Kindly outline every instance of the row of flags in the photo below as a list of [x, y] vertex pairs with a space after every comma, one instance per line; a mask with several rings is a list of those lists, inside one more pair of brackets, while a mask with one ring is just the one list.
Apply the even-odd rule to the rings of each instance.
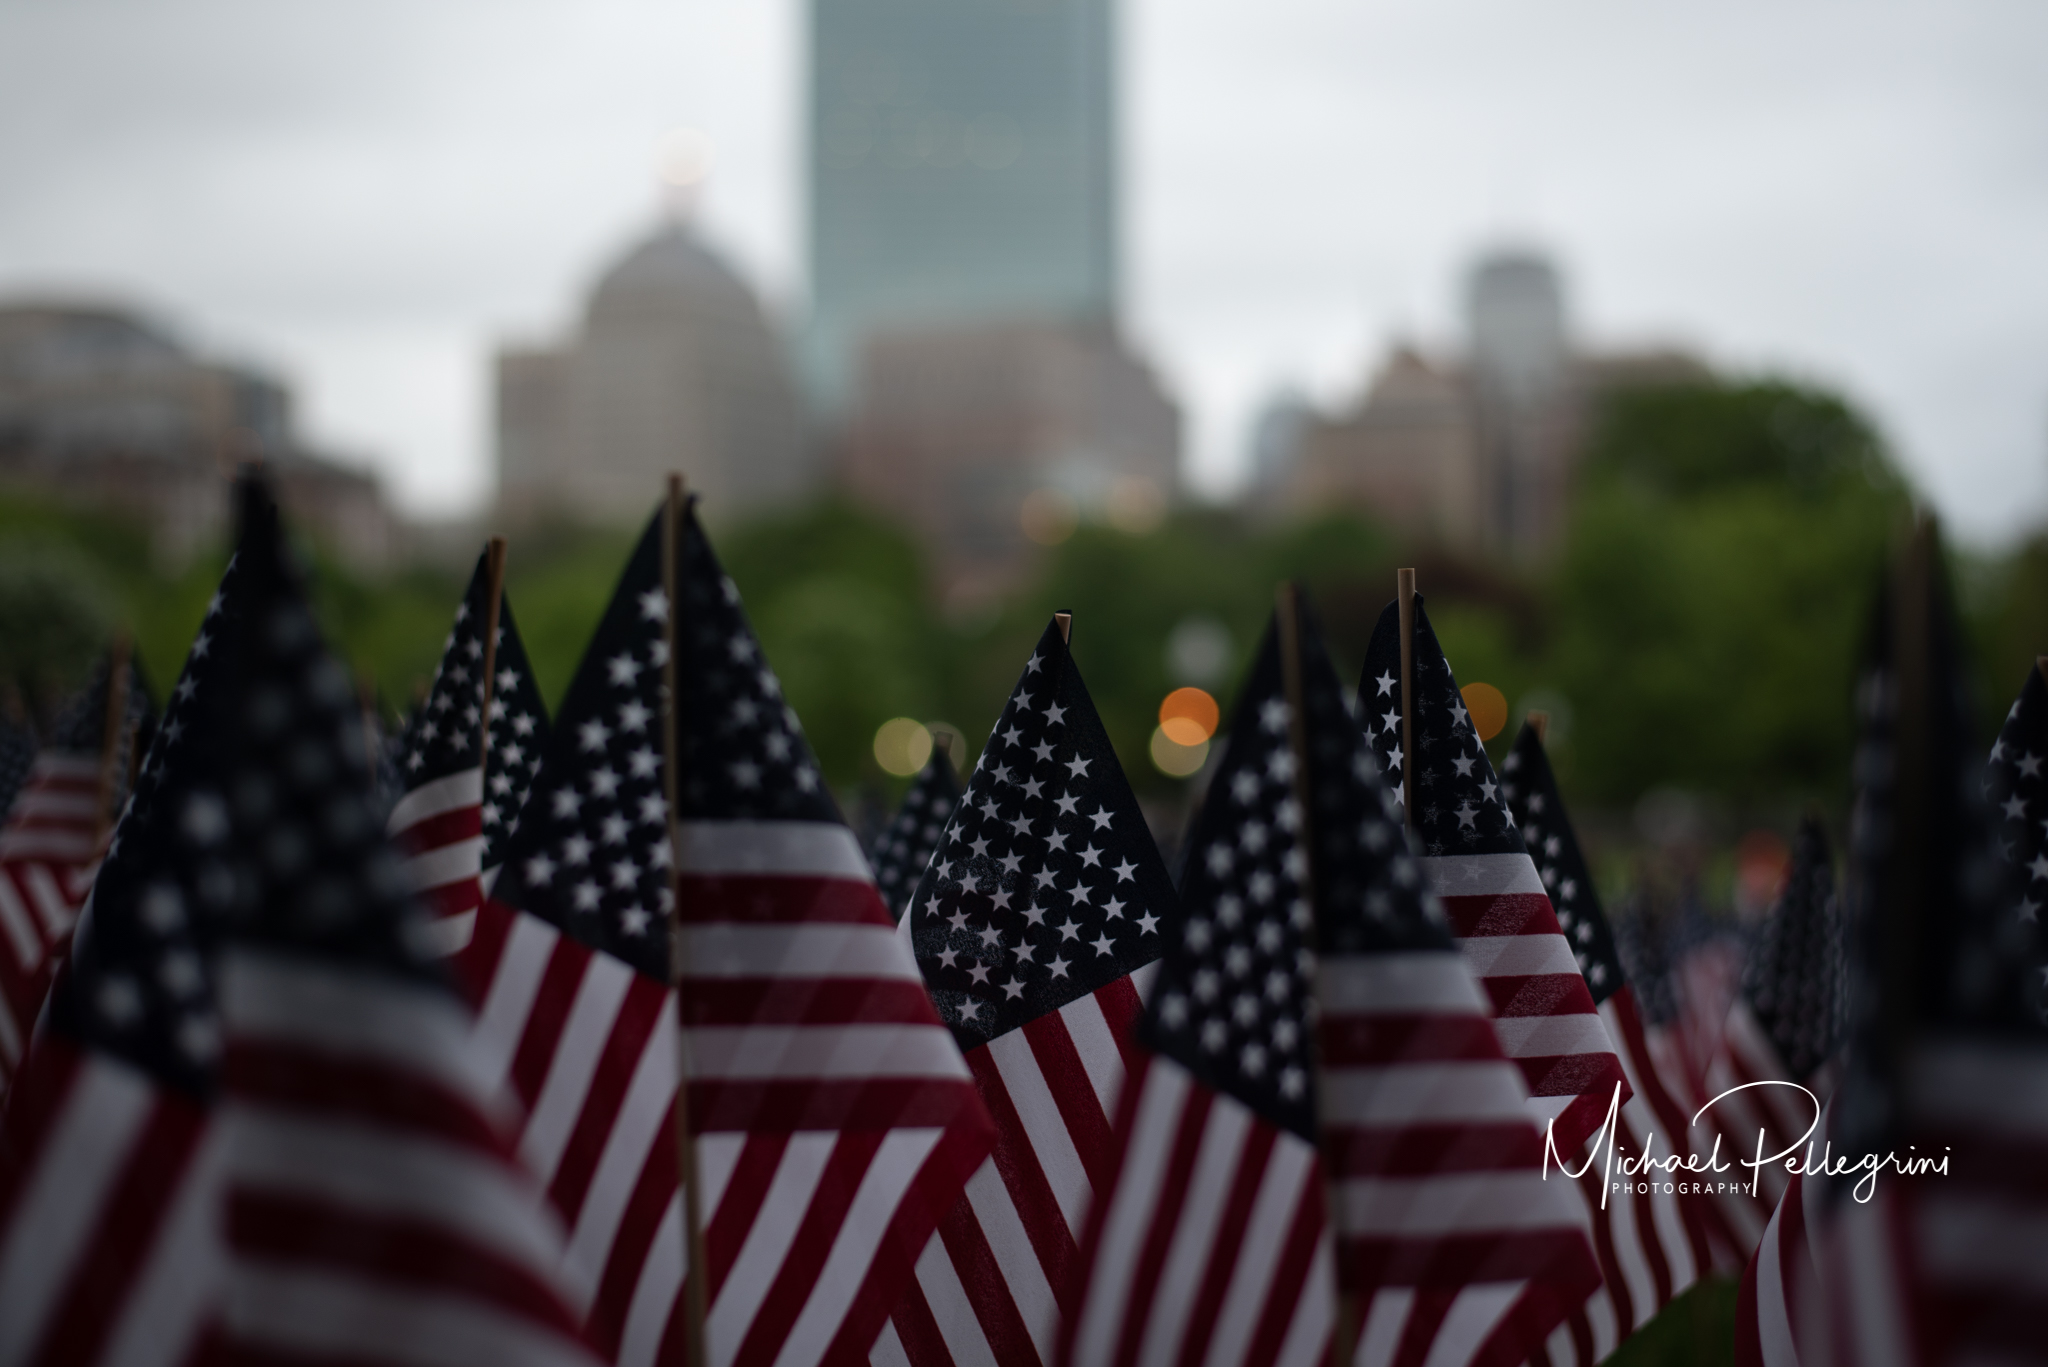
[[[2043, 1348], [2030, 1308], [2048, 1301], [2048, 1210], [2033, 1175], [2048, 1145], [2040, 907], [2048, 898], [2048, 674], [2032, 675], [1985, 768], [1968, 754], [1946, 599], [1925, 540], [1888, 594], [1866, 679], [1849, 897], [1837, 892], [1826, 836], [1810, 822], [1723, 1022], [1682, 1021], [1635, 991], [1533, 720], [1494, 768], [1417, 594], [1382, 614], [1350, 702], [1307, 602], [1283, 587], [1172, 876], [1074, 665], [1066, 613], [1047, 626], [965, 782], [940, 750], [871, 847], [849, 830], [691, 504], [675, 486], [640, 538], [556, 715], [544, 709], [502, 585], [502, 542], [480, 557], [427, 693], [377, 776], [346, 673], [326, 650], [263, 481], [241, 485], [238, 548], [158, 723], [133, 664], [113, 658], [32, 768], [0, 839], [1, 1019], [0, 1364], [108, 1361], [1029, 1364], [1594, 1364], [1705, 1276], [1742, 1276], [1737, 1349], [1745, 1364], [2031, 1361]], [[1808, 1132], [1840, 1152], [1944, 1153], [1941, 1174], [1881, 1177], [1868, 1205], [1848, 1178], [1697, 1168], [1795, 1148]]]

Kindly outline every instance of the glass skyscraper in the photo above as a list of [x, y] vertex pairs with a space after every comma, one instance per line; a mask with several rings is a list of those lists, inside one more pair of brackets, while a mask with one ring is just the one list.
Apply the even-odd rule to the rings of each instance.
[[808, 151], [810, 323], [803, 356], [807, 384], [827, 413], [841, 409], [851, 391], [862, 339], [872, 331], [932, 324], [1022, 319], [1111, 322], [1116, 300], [1112, 0], [811, 0]]

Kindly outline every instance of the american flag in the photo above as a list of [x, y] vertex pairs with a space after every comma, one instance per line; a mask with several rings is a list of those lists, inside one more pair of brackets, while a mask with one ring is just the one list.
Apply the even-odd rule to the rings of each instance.
[[[1755, 1159], [1760, 1136], [1765, 1155], [1781, 1152], [1806, 1133], [1829, 1098], [1846, 1020], [1846, 924], [1835, 886], [1832, 851], [1819, 819], [1808, 817], [1799, 828], [1787, 883], [1758, 934], [1743, 971], [1742, 989], [1729, 1012], [1720, 1047], [1707, 1070], [1698, 1105], [1718, 1097], [1694, 1133], [1698, 1150], [1711, 1153], [1718, 1138], [1724, 1160]], [[1790, 1179], [1781, 1164], [1757, 1170], [1738, 1169], [1749, 1180], [1715, 1193], [1726, 1224], [1745, 1259], [1755, 1248]]]
[[201, 789], [219, 791], [230, 717], [214, 698], [236, 692], [235, 661], [250, 627], [251, 565], [275, 535], [274, 512], [257, 491], [244, 490], [239, 547], [208, 607], [80, 918], [71, 952], [55, 975], [46, 1020], [7, 1099], [0, 1177], [0, 1364], [183, 1363], [216, 1299], [218, 1260], [211, 1233], [219, 1152], [205, 1141], [221, 1035], [198, 908], [236, 885], [233, 869], [192, 846], [182, 833], [196, 816], [186, 797]]
[[[1210, 1365], [1319, 1363], [1327, 1355], [1336, 1305], [1323, 1169], [1317, 1155], [1313, 992], [1315, 923], [1288, 705], [1276, 635], [1270, 629], [1235, 708], [1226, 749], [1190, 834], [1180, 916], [1167, 918], [1168, 943], [1138, 1035], [1143, 1046], [1117, 1117], [1118, 1147], [1086, 1256], [1083, 1300], [1068, 1337], [1073, 1367], [1146, 1362], [1199, 1362]], [[1339, 700], [1336, 723], [1357, 739]]]
[[[485, 650], [491, 580], [487, 554], [480, 557], [450, 632], [431, 688], [407, 726], [397, 766], [401, 794], [388, 816], [387, 830], [407, 859], [404, 870], [409, 886], [434, 908], [443, 945], [451, 953], [467, 943], [483, 893], [483, 877], [498, 866], [498, 853], [517, 819], [537, 769], [548, 732], [547, 715], [508, 604], [500, 591], [495, 650]], [[492, 675], [489, 683], [490, 733], [486, 749], [483, 736], [487, 654]]]
[[[1604, 1024], [1615, 1041], [1633, 1093], [1618, 1113], [1611, 1157], [1625, 1159], [1684, 1157], [1693, 1151], [1692, 1113], [1697, 1107], [1679, 1049], [1658, 1027], [1644, 1024], [1597, 891], [1566, 811], [1541, 736], [1525, 723], [1501, 767], [1502, 788]], [[1682, 1176], [1667, 1182], [1660, 1171], [1634, 1179], [1612, 1175], [1603, 1145], [1600, 1157], [1580, 1179], [1604, 1283], [1577, 1314], [1575, 1348], [1582, 1362], [1598, 1361], [1703, 1275], [1741, 1261], [1717, 1209], [1713, 1192], [1689, 1189], [1698, 1179]]]
[[876, 1364], [1049, 1363], [1062, 1315], [1072, 1312], [1090, 1203], [1108, 1180], [1116, 1152], [1112, 1126], [1133, 1047], [1130, 1033], [1178, 898], [1056, 621], [1042, 634], [979, 759], [903, 923], [933, 1000], [951, 1026], [997, 1127], [995, 1153], [977, 1170], [917, 1262], [917, 1276], [873, 1350]]
[[[2048, 764], [2048, 656], [2031, 667], [1992, 748], [1985, 783], [1986, 796], [1996, 812], [1997, 833], [2007, 859], [2015, 866], [2019, 883], [2016, 914], [2020, 922], [2038, 929], [2042, 924], [2041, 913], [2048, 904], [2048, 778], [2043, 775], [2044, 764]], [[2038, 1015], [2048, 1022], [2048, 955], [2030, 963], [2029, 989]], [[2037, 933], [2036, 943], [2048, 941]]]
[[487, 1081], [474, 1066], [470, 1014], [435, 962], [430, 910], [412, 898], [401, 862], [377, 828], [349, 674], [327, 650], [272, 523], [269, 536], [246, 537], [238, 555], [246, 578], [243, 634], [224, 645], [233, 674], [207, 699], [222, 752], [217, 780], [175, 792], [182, 856], [221, 873], [201, 876], [190, 915], [218, 929], [217, 996], [224, 1047], [210, 1143], [217, 1147], [224, 1276], [210, 1347], [224, 1362], [389, 1363], [514, 1361], [568, 1367], [593, 1363], [558, 1287], [562, 1234], [539, 1188], [521, 1167]]
[[[700, 1185], [707, 1346], [714, 1363], [843, 1361], [864, 1355], [909, 1275], [911, 1261], [988, 1147], [988, 1124], [956, 1047], [941, 1025], [751, 629], [693, 514], [683, 515], [677, 566], [677, 838], [672, 845], [661, 755], [670, 604], [663, 577], [663, 514], [640, 540], [566, 696], [500, 874], [462, 961], [481, 992], [481, 1046], [529, 1111], [520, 1147], [570, 1227], [567, 1273], [593, 1345], [618, 1364], [680, 1362], [687, 1347], [685, 1226], [672, 1114], [681, 1057], [689, 1060], [688, 1112]], [[679, 846], [682, 944], [671, 945], [671, 858]], [[671, 963], [681, 974], [681, 1049]]]
[[109, 652], [90, 681], [58, 719], [49, 744], [35, 756], [25, 784], [8, 809], [5, 827], [0, 829], [0, 1095], [17, 1066], [96, 870], [104, 831], [125, 800], [129, 756], [151, 723], [152, 706], [141, 672], [123, 652]]
[[944, 747], [935, 745], [930, 760], [906, 791], [898, 811], [876, 838], [870, 852], [876, 884], [893, 916], [900, 917], [941, 840], [960, 796], [960, 783]]
[[1429, 887], [1442, 900], [1456, 938], [1492, 1002], [1503, 1052], [1521, 1067], [1539, 1127], [1553, 1122], [1558, 1153], [1572, 1157], [1604, 1121], [1617, 1085], [1629, 1096], [1624, 1070], [1512, 814], [1505, 803], [1492, 763], [1472, 727], [1455, 680], [1417, 595], [1414, 601], [1412, 667], [1414, 676], [1413, 757], [1403, 753], [1399, 604], [1386, 607], [1371, 639], [1358, 695], [1361, 723], [1396, 794], [1404, 765], [1411, 765], [1415, 810], [1407, 814]]

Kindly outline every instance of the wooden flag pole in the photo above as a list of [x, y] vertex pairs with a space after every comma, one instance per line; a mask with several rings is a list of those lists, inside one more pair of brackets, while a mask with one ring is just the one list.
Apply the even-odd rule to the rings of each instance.
[[1527, 713], [1526, 720], [1535, 733], [1539, 743], [1547, 746], [1547, 733], [1550, 717], [1548, 712], [1539, 710], [1532, 710]]
[[1071, 642], [1071, 633], [1072, 613], [1064, 611], [1054, 613], [1054, 618], [1059, 628], [1064, 643], [1070, 646]]
[[696, 1144], [689, 1120], [688, 1089], [691, 1073], [688, 1035], [680, 1005], [689, 963], [681, 911], [682, 841], [678, 809], [679, 677], [680, 559], [685, 503], [684, 483], [681, 474], [670, 474], [663, 516], [661, 581], [666, 599], [663, 724], [665, 745], [663, 780], [670, 848], [670, 918], [671, 980], [678, 997], [678, 1073], [676, 1097], [672, 1112], [679, 1184], [682, 1188], [686, 1269], [684, 1288], [687, 1363], [694, 1367], [707, 1367], [705, 1277], [707, 1271]]
[[1414, 742], [1413, 672], [1416, 578], [1413, 568], [1397, 569], [1397, 594], [1400, 659], [1402, 775], [1403, 813], [1404, 824], [1411, 830], [1416, 826], [1413, 817], [1414, 791], [1413, 773], [1417, 763]]
[[118, 816], [117, 803], [119, 789], [121, 749], [130, 729], [127, 725], [133, 642], [125, 631], [114, 636], [109, 655], [109, 671], [97, 800], [94, 848], [103, 843]]
[[[1300, 877], [1303, 898], [1312, 909], [1316, 906], [1314, 807], [1312, 803], [1302, 671], [1298, 589], [1292, 582], [1283, 582], [1277, 590], [1276, 613], [1284, 691], [1289, 713], [1289, 738], [1292, 757], [1294, 799], [1301, 814], [1299, 838], [1307, 856]], [[1331, 1350], [1331, 1367], [1348, 1367], [1355, 1353], [1357, 1325], [1356, 1297], [1343, 1279], [1341, 1263], [1335, 1267], [1337, 1298]], [[1327, 1227], [1334, 1247], [1337, 1237], [1337, 1206], [1328, 1163], [1322, 1165]], [[1320, 1076], [1320, 1052], [1312, 1029], [1308, 1041], [1314, 1074]], [[1312, 947], [1315, 941], [1313, 921], [1306, 934]]]
[[483, 643], [479, 765], [480, 775], [486, 767], [491, 725], [497, 644], [507, 545], [504, 537], [491, 537], [487, 543], [486, 560], [487, 598]]

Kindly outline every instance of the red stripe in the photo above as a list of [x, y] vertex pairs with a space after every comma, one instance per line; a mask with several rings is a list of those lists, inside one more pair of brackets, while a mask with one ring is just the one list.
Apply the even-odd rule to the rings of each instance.
[[1179, 1354], [1180, 1367], [1200, 1367], [1232, 1279], [1243, 1256], [1243, 1241], [1258, 1190], [1264, 1177], [1279, 1131], [1256, 1117], [1250, 1122], [1229, 1188], [1225, 1194], [1203, 1274], [1190, 1307]]
[[1262, 1367], [1277, 1360], [1299, 1303], [1309, 1283], [1309, 1272], [1315, 1249], [1326, 1223], [1326, 1206], [1319, 1166], [1312, 1166], [1298, 1196], [1294, 1218], [1270, 1282], [1267, 1301], [1247, 1350], [1247, 1363]]
[[587, 1314], [585, 1330], [591, 1344], [607, 1361], [615, 1357], [643, 1265], [651, 1249], [671, 1198], [677, 1194], [676, 1153], [671, 1122], [665, 1121], [661, 1131], [649, 1148], [623, 1212]]
[[[549, 1186], [549, 1197], [572, 1225], [579, 1214], [603, 1151], [622, 1109], [629, 1086], [659, 1019], [667, 989], [635, 973], [618, 1007], [574, 1125]], [[664, 1098], [663, 1111], [671, 1110], [673, 1090]]]
[[453, 808], [421, 819], [391, 834], [390, 839], [404, 855], [415, 856], [481, 837], [482, 832], [481, 805], [469, 805]]
[[491, 898], [486, 898], [479, 907], [470, 941], [456, 956], [454, 962], [455, 975], [464, 988], [472, 1006], [480, 1008], [487, 998], [513, 931], [523, 914]]
[[1526, 1118], [1510, 1122], [1414, 1125], [1385, 1128], [1331, 1127], [1325, 1137], [1325, 1152], [1340, 1175], [1417, 1176], [1456, 1172], [1501, 1171], [1540, 1167], [1543, 1159], [1543, 1144]]
[[753, 1134], [744, 1141], [735, 1168], [722, 1193], [715, 1211], [704, 1213], [707, 1272], [706, 1306], [712, 1305], [717, 1296], [759, 1212], [786, 1151], [790, 1136], [786, 1134]]
[[1136, 1024], [1143, 1010], [1143, 1002], [1128, 974], [1109, 983], [1092, 994], [1122, 1055], [1126, 1077], [1137, 1071], [1142, 1050], [1135, 1040]]
[[[1606, 1090], [1604, 1094], [1595, 1086], [1579, 1093], [1553, 1119], [1550, 1125], [1559, 1153], [1575, 1153], [1602, 1127], [1612, 1103], [1612, 1077], [1605, 1081]], [[1535, 1092], [1536, 1080], [1531, 1080], [1532, 1095], [1571, 1095], [1562, 1087], [1552, 1093]], [[1619, 1067], [1611, 1056], [1601, 1056], [1612, 1067]], [[1624, 1089], [1624, 1104], [1628, 1094]]]
[[1054, 1010], [1027, 1022], [1021, 1029], [1094, 1191], [1105, 1191], [1112, 1176], [1114, 1137], [1099, 1100], [1061, 1015]]
[[593, 952], [565, 935], [559, 937], [553, 947], [532, 1006], [521, 1027], [521, 1036], [510, 1067], [510, 1079], [518, 1095], [530, 1107], [536, 1099], [553, 1063], [562, 1032]]
[[986, 1047], [970, 1050], [965, 1056], [975, 1076], [979, 1098], [994, 1121], [996, 1132], [993, 1159], [1055, 1295], [1073, 1294], [1072, 1276], [1079, 1263], [1077, 1232], [1070, 1229], [1030, 1142], [1014, 1103]]
[[790, 1245], [734, 1356], [734, 1365], [772, 1363], [808, 1299], [864, 1176], [883, 1140], [882, 1132], [865, 1131], [841, 1134], [833, 1146]]
[[1596, 1014], [1583, 977], [1576, 973], [1532, 975], [1487, 975], [1480, 981], [1491, 1001], [1496, 1017], [1541, 1017]]
[[937, 1324], [921, 1286], [913, 1278], [892, 1310], [890, 1318], [911, 1367], [953, 1367], [952, 1357]]
[[1602, 1208], [1601, 1194], [1605, 1186], [1605, 1176], [1594, 1163], [1579, 1178], [1580, 1189], [1588, 1204], [1595, 1254], [1600, 1266], [1608, 1295], [1613, 1302], [1618, 1336], [1625, 1339], [1632, 1331], [1638, 1320], [1631, 1291], [1621, 1269], [1615, 1241], [1611, 1208]]
[[222, 1082], [225, 1090], [243, 1099], [327, 1121], [367, 1121], [430, 1135], [495, 1156], [508, 1156], [496, 1125], [470, 1102], [429, 1077], [380, 1062], [338, 1056], [307, 1047], [284, 1044], [263, 1044], [232, 1035], [224, 1060]]
[[444, 918], [462, 914], [476, 909], [483, 901], [480, 879], [472, 873], [426, 889], [415, 889], [414, 895], [426, 904], [437, 917]]
[[1488, 1060], [1501, 1057], [1500, 1041], [1490, 1021], [1480, 1015], [1331, 1015], [1323, 1018], [1319, 1034], [1325, 1067], [1432, 1061]]
[[923, 1024], [933, 1021], [932, 1004], [922, 981], [878, 979], [691, 979], [686, 984], [681, 1000], [686, 1025], [902, 1023]]
[[1346, 1265], [1353, 1268], [1362, 1285], [1459, 1287], [1473, 1282], [1517, 1280], [1551, 1275], [1555, 1269], [1570, 1267], [1575, 1257], [1593, 1267], [1584, 1237], [1576, 1225], [1562, 1225], [1548, 1229], [1475, 1234], [1418, 1232], [1407, 1237], [1343, 1235]]
[[1458, 1290], [1425, 1287], [1417, 1291], [1393, 1358], [1393, 1367], [1421, 1367], [1450, 1308], [1458, 1294]]
[[963, 1196], [939, 1223], [938, 1232], [946, 1253], [963, 1288], [988, 1347], [1000, 1367], [1040, 1367], [1038, 1354], [968, 1200]]
[[1573, 1096], [1586, 1103], [1596, 1105], [1601, 1119], [1612, 1103], [1614, 1085], [1622, 1083], [1621, 1097], [1624, 1105], [1631, 1095], [1617, 1057], [1609, 1052], [1557, 1055], [1525, 1056], [1510, 1060], [1521, 1069], [1532, 1096]]
[[1144, 1334], [1162, 1268], [1184, 1205], [1190, 1179], [1216, 1094], [1201, 1083], [1189, 1083], [1175, 1132], [1164, 1153], [1157, 1155], [1163, 1174], [1144, 1238], [1135, 1259], [1116, 1357], [1119, 1362], [1135, 1362], [1141, 1353]]
[[873, 883], [849, 878], [793, 875], [700, 875], [685, 873], [678, 879], [683, 920], [691, 924], [738, 923], [875, 924], [893, 928], [894, 922]]
[[163, 1222], [183, 1184], [190, 1161], [207, 1127], [206, 1114], [180, 1096], [160, 1090], [125, 1164], [105, 1194], [99, 1219], [67, 1281], [43, 1340], [28, 1362], [71, 1365], [93, 1361], [117, 1324], [136, 1277], [148, 1263]]
[[481, 1301], [572, 1340], [578, 1335], [575, 1317], [561, 1301], [549, 1281], [428, 1219], [378, 1215], [336, 1206], [305, 1195], [236, 1190], [227, 1199], [226, 1226], [229, 1243], [237, 1253], [267, 1262], [299, 1264], [302, 1272], [340, 1271], [417, 1291], [453, 1292], [465, 1299]]
[[1440, 899], [1455, 936], [1461, 938], [1562, 934], [1551, 903], [1543, 894], [1520, 893], [1475, 896], [1441, 895]]
[[886, 1079], [767, 1082], [700, 1081], [689, 1084], [689, 1103], [692, 1132], [776, 1132], [796, 1130], [885, 1129], [901, 1126], [937, 1127], [974, 1122], [977, 1105], [975, 1090], [963, 1080]]
[[[1586, 1299], [1600, 1286], [1599, 1274], [1582, 1243], [1580, 1257], [1557, 1269], [1555, 1280], [1540, 1280], [1531, 1284], [1496, 1325], [1487, 1340], [1469, 1360], [1470, 1367], [1517, 1367], [1553, 1330], [1579, 1312]], [[1581, 1360], [1591, 1363], [1590, 1332], [1582, 1340], [1575, 1328], [1574, 1341], [1580, 1345]]]

